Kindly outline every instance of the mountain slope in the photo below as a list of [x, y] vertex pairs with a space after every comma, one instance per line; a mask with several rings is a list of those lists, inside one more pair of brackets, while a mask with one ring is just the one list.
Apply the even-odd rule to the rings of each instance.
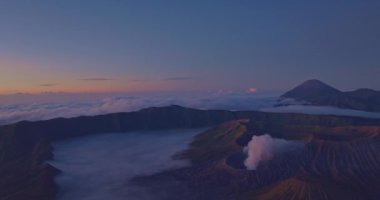
[[[158, 191], [165, 191], [170, 184], [170, 190], [175, 192], [166, 193], [162, 199], [169, 200], [173, 199], [196, 200], [210, 199], [229, 200], [233, 199], [246, 200], [256, 199], [261, 200], [335, 200], [339, 199], [358, 200], [376, 200], [380, 197], [378, 193], [380, 182], [378, 178], [380, 174], [380, 159], [377, 155], [380, 151], [380, 126], [362, 126], [322, 127], [315, 124], [307, 127], [303, 124], [291, 125], [271, 123], [277, 128], [267, 129], [267, 127], [257, 128], [263, 123], [268, 123], [274, 119], [268, 115], [266, 119], [254, 118], [248, 121], [244, 120], [229, 122], [198, 135], [188, 149], [180, 155], [191, 160], [193, 165], [189, 167], [167, 171], [161, 173], [135, 178], [133, 183]], [[243, 151], [246, 141], [239, 141], [239, 137], [245, 140], [244, 134], [253, 135], [259, 135], [264, 132], [274, 137], [281, 137], [277, 130], [284, 132], [302, 131], [306, 140], [286, 134], [289, 139], [305, 142], [305, 147], [260, 164], [256, 170], [252, 171], [236, 168], [228, 164], [228, 159], [236, 153]], [[241, 158], [242, 163], [245, 158]]]
[[367, 111], [374, 112], [380, 112], [380, 92], [375, 90], [367, 89], [360, 89], [353, 91], [347, 92], [343, 92], [336, 89], [318, 80], [313, 79], [305, 82], [293, 89], [287, 92], [280, 97], [283, 98], [287, 98], [296, 100], [301, 102], [305, 102], [309, 103], [313, 105], [324, 106], [331, 106], [335, 107], [351, 109]]
[[[57, 119], [34, 122], [22, 122], [10, 125], [0, 126], [0, 199], [9, 200], [54, 200], [58, 189], [55, 185], [54, 178], [60, 171], [45, 163], [45, 161], [53, 158], [51, 142], [79, 136], [101, 133], [114, 132], [125, 132], [139, 130], [159, 130], [210, 127], [232, 120], [241, 119], [252, 119], [253, 123], [244, 123], [244, 120], [220, 127], [197, 137], [193, 144], [196, 148], [186, 154], [193, 156], [191, 160], [195, 163], [202, 163], [193, 170], [184, 177], [196, 181], [198, 176], [207, 179], [204, 183], [216, 184], [223, 188], [232, 180], [245, 180], [247, 188], [254, 178], [244, 172], [235, 170], [225, 171], [226, 166], [215, 166], [219, 170], [215, 171], [206, 161], [214, 162], [242, 148], [241, 144], [245, 144], [250, 137], [245, 137], [241, 135], [245, 129], [241, 124], [242, 122], [249, 132], [268, 133], [277, 137], [286, 137], [290, 139], [301, 139], [308, 138], [310, 133], [317, 131], [309, 128], [318, 126], [331, 127], [354, 126], [359, 128], [366, 133], [370, 131], [361, 127], [366, 126], [380, 126], [380, 120], [350, 117], [322, 116], [299, 114], [284, 114], [249, 111], [234, 112], [219, 110], [203, 110], [191, 109], [178, 106], [171, 106], [167, 107], [144, 109], [140, 111], [127, 113], [119, 113], [89, 117], [79, 117], [67, 119]], [[264, 173], [262, 182], [283, 177], [285, 168], [275, 173], [269, 171]], [[235, 185], [227, 191], [239, 191], [240, 185]], [[235, 143], [236, 137], [241, 137], [240, 147]], [[357, 134], [350, 134], [350, 138], [357, 138]], [[209, 139], [213, 140], [213, 145], [209, 145]], [[346, 132], [345, 128], [336, 132]], [[329, 128], [326, 132], [332, 134]], [[211, 195], [211, 191], [205, 191]], [[285, 175], [291, 173], [286, 171]], [[218, 195], [219, 190], [215, 190]]]
[[333, 96], [340, 95], [342, 92], [318, 80], [315, 79], [306, 81], [292, 90], [284, 94], [283, 97], [287, 97], [292, 98], [290, 97], [295, 97], [298, 99], [307, 99], [318, 96], [319, 95], [328, 95]]

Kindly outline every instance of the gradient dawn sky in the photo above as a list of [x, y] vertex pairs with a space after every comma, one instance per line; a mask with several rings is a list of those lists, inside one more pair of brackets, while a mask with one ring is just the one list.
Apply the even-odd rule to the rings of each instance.
[[231, 90], [242, 90], [252, 88], [260, 90], [286, 90], [308, 79], [317, 78], [344, 90], [366, 87], [380, 90], [380, 0], [317, 0], [313, 1], [299, 0], [193, 0], [189, 1], [145, 0], [132, 1], [110, 0], [2, 0], [0, 4], [0, 94], [16, 93], [63, 92], [166, 91], [190, 91], [222, 89]]

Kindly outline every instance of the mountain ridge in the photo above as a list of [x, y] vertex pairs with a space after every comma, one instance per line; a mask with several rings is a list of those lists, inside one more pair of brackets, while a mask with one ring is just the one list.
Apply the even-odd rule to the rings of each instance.
[[380, 112], [380, 91], [378, 91], [366, 88], [362, 88], [352, 91], [343, 92], [321, 81], [316, 79], [305, 81], [305, 82], [291, 90], [283, 94], [279, 99], [293, 99], [302, 102], [306, 102], [312, 105], [321, 106], [331, 106], [341, 108], [359, 110], [367, 111], [372, 112]]
[[228, 121], [240, 119], [252, 119], [261, 123], [254, 124], [253, 128], [265, 131], [269, 130], [276, 133], [282, 134], [284, 130], [280, 127], [287, 124], [302, 124], [306, 126], [312, 125], [333, 126], [362, 126], [373, 125], [380, 126], [380, 120], [350, 117], [323, 116], [300, 114], [286, 114], [268, 113], [253, 111], [237, 111], [237, 112], [221, 110], [200, 110], [175, 106], [167, 106], [144, 109], [136, 112], [108, 114], [104, 115], [88, 117], [79, 117], [66, 119], [61, 118], [43, 121], [31, 122], [26, 121], [4, 126], [0, 126], [0, 173], [2, 177], [0, 181], [0, 199], [15, 200], [51, 200], [55, 199], [58, 189], [54, 182], [54, 178], [60, 171], [49, 165], [45, 161], [53, 158], [52, 151], [51, 142], [81, 136], [100, 133], [115, 132], [125, 132], [137, 130], [161, 130], [187, 128], [209, 127], [217, 125]]

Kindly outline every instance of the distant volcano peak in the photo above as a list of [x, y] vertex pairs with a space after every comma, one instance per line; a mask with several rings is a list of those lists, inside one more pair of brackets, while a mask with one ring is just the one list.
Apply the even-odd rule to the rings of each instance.
[[320, 106], [330, 106], [357, 110], [361, 110], [373, 112], [380, 112], [380, 91], [369, 89], [364, 88], [353, 91], [347, 92], [343, 92], [330, 86], [325, 83], [321, 81], [316, 79], [305, 81], [305, 82], [291, 90], [281, 96], [280, 101], [283, 101], [283, 98], [288, 99], [293, 99], [299, 102], [306, 102], [309, 104]]
[[325, 83], [317, 79], [311, 79], [306, 81], [299, 86], [294, 89], [300, 89], [317, 90], [322, 90], [326, 91], [329, 90], [337, 92], [341, 92], [340, 91]]
[[330, 95], [335, 94], [333, 95], [339, 94], [342, 92], [338, 90], [317, 79], [314, 79], [306, 81], [292, 90], [284, 94], [282, 97], [288, 98], [301, 99], [308, 99], [307, 97], [318, 95], [324, 95], [328, 94]]

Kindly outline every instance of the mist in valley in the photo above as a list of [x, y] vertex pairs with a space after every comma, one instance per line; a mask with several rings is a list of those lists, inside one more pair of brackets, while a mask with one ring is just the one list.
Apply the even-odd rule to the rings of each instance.
[[129, 183], [133, 177], [153, 174], [161, 171], [183, 167], [189, 165], [188, 161], [184, 160], [173, 160], [171, 156], [180, 151], [186, 149], [187, 145], [192, 141], [193, 136], [203, 131], [205, 129], [194, 129], [190, 130], [178, 130], [146, 132], [114, 133], [103, 134], [81, 137], [58, 142], [53, 144], [54, 148], [54, 160], [49, 162], [54, 166], [63, 172], [55, 179], [60, 189], [58, 195], [58, 200], [102, 200], [106, 199], [119, 200], [125, 199], [134, 200], [143, 200], [158, 199], [154, 194], [150, 194], [142, 188]]

